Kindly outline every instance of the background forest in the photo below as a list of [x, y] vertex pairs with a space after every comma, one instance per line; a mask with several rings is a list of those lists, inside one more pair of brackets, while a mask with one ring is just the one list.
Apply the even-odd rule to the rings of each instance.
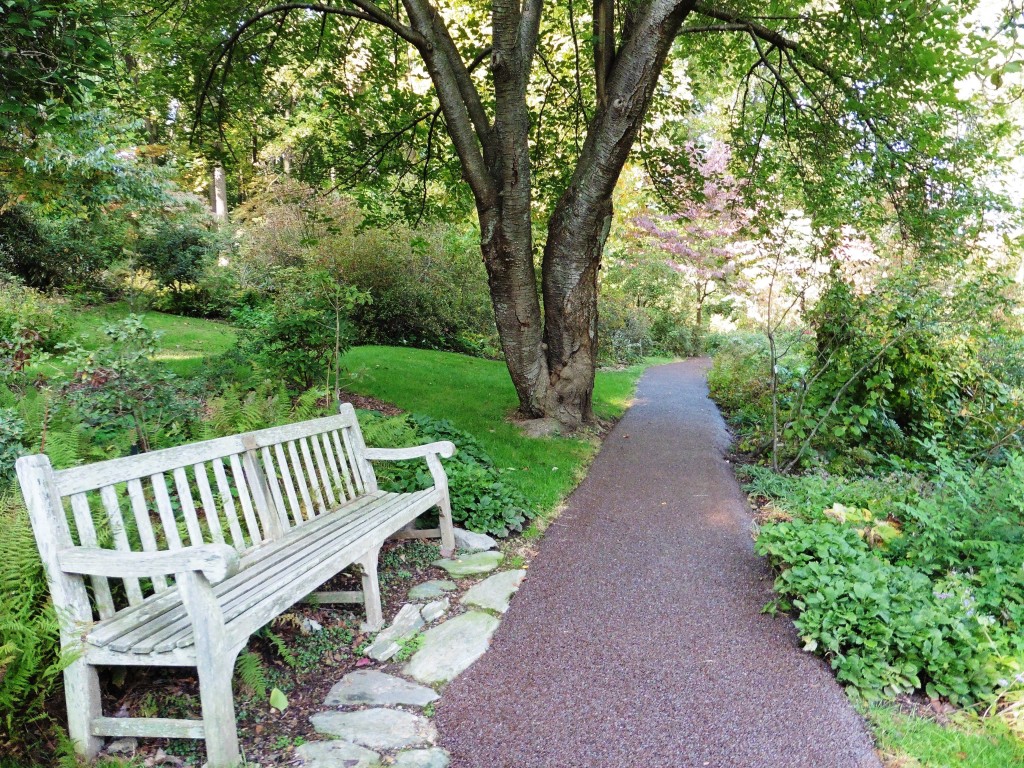
[[[823, 656], [875, 724], [882, 748], [899, 754], [903, 735], [883, 700], [981, 734], [980, 766], [989, 748], [1020, 757], [1024, 718], [1024, 266], [1022, 262], [1024, 11], [1010, 3], [841, 2], [740, 4], [683, 22], [614, 191], [597, 277], [596, 362], [611, 371], [659, 357], [714, 356], [709, 389], [729, 421], [758, 523], [757, 548], [778, 570], [776, 610], [791, 613], [808, 651]], [[17, 456], [44, 450], [60, 468], [327, 413], [340, 389], [389, 398], [373, 371], [383, 361], [405, 363], [403, 346], [505, 362], [505, 347], [496, 322], [478, 201], [427, 69], [407, 42], [359, 16], [211, 1], [131, 4], [90, 0], [0, 0], [0, 751], [25, 764], [51, 764], [62, 748], [56, 621], [12, 470]], [[499, 535], [517, 534], [552, 511], [577, 478], [593, 446], [558, 437], [539, 449], [482, 420], [451, 423], [424, 413], [367, 417], [367, 441], [393, 445], [453, 437], [461, 449], [450, 470], [457, 523]], [[538, 62], [527, 79], [532, 271], [541, 300], [551, 212], [585, 156], [588, 130], [602, 106], [601, 41], [590, 4], [551, 6], [539, 24]], [[476, 83], [492, 79], [489, 3], [447, 5], [442, 13]], [[537, 484], [506, 469], [548, 455], [578, 474]], [[598, 379], [596, 417], [611, 417], [609, 381]], [[418, 482], [413, 470], [384, 478], [399, 488]], [[405, 375], [438, 376], [423, 357]], [[947, 765], [921, 748], [916, 765]], [[799, 41], [771, 39], [763, 23]], [[482, 399], [496, 381], [479, 374]]]

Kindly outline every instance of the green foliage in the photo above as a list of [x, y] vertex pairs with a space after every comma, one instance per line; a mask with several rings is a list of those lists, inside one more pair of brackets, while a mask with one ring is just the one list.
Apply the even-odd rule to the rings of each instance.
[[247, 650], [239, 654], [236, 660], [235, 669], [235, 676], [245, 691], [259, 699], [265, 699], [268, 693], [269, 685], [266, 667], [260, 655], [251, 651]]
[[327, 272], [338, 285], [349, 287], [370, 300], [351, 302], [347, 314], [355, 343], [381, 343], [450, 350], [492, 356], [498, 351], [487, 282], [474, 232], [467, 226], [427, 225], [417, 228], [394, 224], [386, 229], [377, 229], [345, 199], [323, 197], [311, 189], [287, 181], [247, 204], [238, 213], [244, 231], [240, 256], [232, 268], [236, 270], [240, 284], [252, 286], [255, 295], [278, 296], [294, 292], [289, 286], [296, 271], [308, 274]]
[[0, 495], [0, 527], [5, 532], [0, 538], [0, 751], [12, 755], [22, 754], [38, 740], [48, 736], [51, 726], [47, 714], [48, 701], [59, 683], [60, 673], [67, 660], [57, 654], [58, 626], [25, 508], [10, 494]]
[[605, 295], [601, 302], [598, 320], [598, 361], [603, 364], [634, 364], [643, 360], [646, 355], [650, 354], [654, 346], [650, 318], [645, 310], [618, 299], [613, 295]]
[[70, 408], [80, 420], [93, 429], [99, 444], [111, 444], [134, 431], [134, 448], [143, 451], [175, 444], [187, 436], [189, 426], [198, 416], [198, 399], [181, 386], [174, 374], [150, 360], [156, 349], [156, 336], [145, 327], [140, 317], [132, 315], [103, 329], [110, 345], [101, 350], [88, 350], [76, 342], [66, 345], [66, 358], [73, 371], [61, 387], [62, 407]]
[[820, 421], [815, 446], [828, 462], [858, 447], [858, 457], [898, 456], [916, 460], [928, 458], [927, 445], [936, 441], [949, 450], [974, 455], [1007, 445], [1020, 445], [1019, 426], [1024, 418], [1024, 397], [983, 365], [981, 339], [1006, 322], [1001, 317], [1005, 303], [1005, 280], [999, 273], [967, 267], [942, 280], [905, 272], [880, 281], [870, 293], [856, 294], [847, 282], [835, 279], [809, 318], [815, 330], [816, 349], [806, 377], [806, 393], [797, 399], [784, 438], [803, 441]]
[[14, 462], [23, 454], [23, 442], [25, 434], [25, 423], [12, 408], [0, 408], [0, 490], [14, 480]]
[[[362, 416], [366, 444], [390, 447], [450, 439], [457, 447], [456, 456], [444, 462], [448, 477], [454, 521], [470, 530], [502, 536], [521, 529], [535, 514], [522, 494], [506, 482], [491, 458], [476, 439], [453, 426], [450, 422], [420, 415], [383, 418]], [[422, 460], [397, 463], [377, 463], [375, 467], [381, 486], [389, 490], [410, 491], [433, 485], [431, 477]]]
[[12, 281], [6, 282], [0, 279], [0, 376], [3, 372], [22, 371], [41, 351], [52, 352], [59, 343], [68, 339], [71, 331], [71, 325], [64, 302]]
[[[1024, 576], [1019, 565], [1024, 559], [1024, 508], [1019, 501], [1024, 490], [1024, 457], [1016, 455], [1005, 466], [966, 471], [941, 453], [931, 485], [897, 484], [866, 480], [848, 486], [843, 478], [786, 478], [758, 470], [749, 491], [775, 500], [776, 507], [798, 515], [795, 519], [766, 523], [760, 530], [756, 548], [781, 569], [775, 587], [780, 597], [777, 607], [796, 612], [795, 622], [808, 649], [826, 655], [840, 679], [865, 696], [893, 696], [918, 690], [961, 704], [988, 701], [1024, 679]], [[884, 526], [890, 535], [874, 535]]]
[[161, 289], [156, 302], [157, 309], [187, 315], [202, 315], [219, 314], [216, 309], [229, 307], [234, 293], [231, 281], [222, 279], [226, 274], [217, 262], [219, 257], [229, 251], [221, 236], [188, 217], [160, 221], [154, 230], [141, 237], [136, 245], [135, 265], [148, 272]]

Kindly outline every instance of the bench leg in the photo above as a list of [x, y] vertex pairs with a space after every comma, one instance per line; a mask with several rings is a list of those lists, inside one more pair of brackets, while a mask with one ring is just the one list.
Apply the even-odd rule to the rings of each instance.
[[233, 700], [232, 680], [234, 668], [234, 659], [228, 652], [218, 658], [201, 658], [197, 667], [207, 759], [206, 768], [235, 768], [242, 762], [239, 749]]
[[357, 561], [362, 577], [364, 605], [366, 613], [366, 620], [361, 629], [365, 631], [376, 632], [384, 626], [378, 575], [378, 558], [379, 550], [375, 549]]
[[451, 557], [455, 551], [455, 545], [451, 507], [449, 498], [446, 493], [441, 502], [438, 506], [440, 511], [439, 518], [439, 525], [441, 537], [441, 553], [442, 557]]
[[67, 666], [63, 673], [68, 714], [68, 723], [69, 735], [78, 754], [90, 760], [96, 756], [102, 746], [103, 738], [92, 735], [92, 724], [94, 719], [102, 715], [100, 687], [96, 668], [79, 659]]

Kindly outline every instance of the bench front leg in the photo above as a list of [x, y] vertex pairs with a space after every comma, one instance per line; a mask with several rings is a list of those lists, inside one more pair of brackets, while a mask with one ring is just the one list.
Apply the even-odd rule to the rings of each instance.
[[207, 761], [204, 768], [236, 768], [241, 762], [233, 697], [232, 682], [235, 659], [238, 649], [229, 643], [222, 612], [209, 582], [202, 573], [193, 571], [180, 574], [176, 577], [193, 627]]
[[378, 563], [379, 547], [376, 547], [355, 562], [361, 572], [366, 620], [361, 629], [368, 632], [375, 632], [383, 628], [384, 624], [378, 574]]
[[439, 512], [439, 527], [441, 534], [441, 553], [443, 557], [449, 557], [454, 554], [455, 546], [452, 515], [448, 482], [446, 473], [437, 454], [431, 453], [425, 457], [435, 486], [441, 498], [438, 504]]

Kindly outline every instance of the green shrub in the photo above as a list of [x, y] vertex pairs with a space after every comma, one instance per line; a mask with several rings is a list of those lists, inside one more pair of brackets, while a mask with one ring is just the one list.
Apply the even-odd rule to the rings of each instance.
[[150, 233], [139, 239], [136, 248], [135, 266], [148, 272], [160, 289], [153, 305], [160, 310], [180, 314], [208, 317], [213, 316], [226, 316], [233, 303], [235, 288], [231, 273], [218, 264], [218, 258], [228, 252], [228, 246], [222, 237], [191, 219], [163, 221]]
[[[470, 530], [502, 536], [521, 529], [534, 516], [524, 497], [512, 486], [504, 481], [491, 458], [475, 438], [455, 428], [450, 422], [419, 415], [384, 418], [370, 414], [360, 414], [367, 443], [390, 447], [450, 439], [458, 447], [454, 458], [444, 461], [449, 482], [453, 520]], [[410, 491], [430, 486], [433, 482], [424, 462], [418, 460], [398, 463], [376, 463], [375, 468], [382, 487], [395, 491]]]
[[71, 365], [71, 373], [63, 377], [61, 385], [61, 408], [70, 410], [77, 420], [92, 430], [98, 443], [112, 447], [119, 454], [131, 449], [143, 451], [177, 444], [188, 438], [190, 425], [200, 416], [199, 399], [170, 371], [150, 359], [156, 351], [156, 336], [146, 328], [139, 316], [132, 315], [103, 329], [108, 341], [102, 350], [89, 351], [77, 344], [67, 345], [66, 359]]
[[0, 490], [14, 480], [14, 463], [23, 453], [23, 442], [25, 434], [25, 423], [12, 408], [0, 408]]
[[64, 301], [11, 281], [0, 280], [0, 342], [13, 342], [31, 333], [39, 350], [53, 351], [56, 345], [68, 339], [71, 332], [71, 325]]
[[905, 478], [849, 481], [837, 476], [784, 477], [761, 470], [750, 471], [749, 492], [774, 499], [778, 508], [798, 515], [794, 520], [766, 523], [760, 530], [756, 547], [781, 570], [775, 586], [780, 598], [778, 607], [796, 612], [795, 622], [809, 649], [825, 655], [841, 680], [867, 696], [892, 696], [917, 690], [961, 704], [989, 701], [1019, 678], [1024, 664], [1024, 458], [1017, 453], [1004, 466], [966, 469], [938, 450], [930, 482]]
[[598, 361], [603, 364], [617, 365], [634, 364], [642, 361], [645, 356], [653, 352], [654, 344], [651, 334], [651, 321], [646, 311], [612, 294], [601, 298], [598, 315]]

